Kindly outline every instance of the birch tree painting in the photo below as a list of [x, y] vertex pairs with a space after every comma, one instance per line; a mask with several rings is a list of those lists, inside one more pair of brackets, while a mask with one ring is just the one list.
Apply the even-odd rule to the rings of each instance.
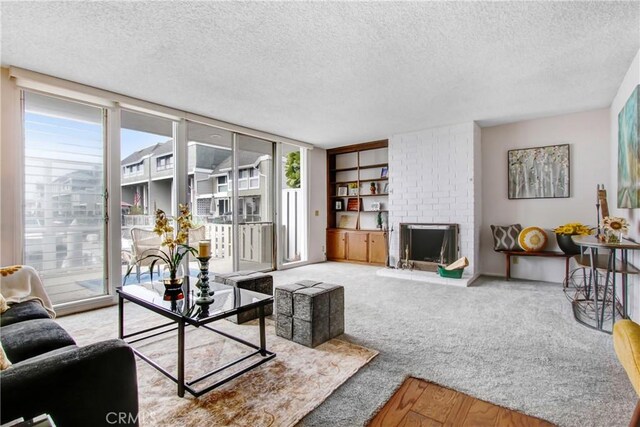
[[558, 145], [508, 151], [508, 199], [551, 198], [566, 198], [570, 196], [569, 144]]

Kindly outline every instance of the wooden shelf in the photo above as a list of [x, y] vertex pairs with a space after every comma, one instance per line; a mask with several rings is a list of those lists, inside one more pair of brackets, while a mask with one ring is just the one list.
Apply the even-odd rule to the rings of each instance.
[[[382, 202], [385, 208], [388, 200], [389, 191], [379, 193], [389, 180], [389, 176], [381, 176], [383, 168], [388, 175], [388, 140], [381, 140], [327, 150], [327, 230], [326, 253], [329, 260], [362, 263], [372, 265], [385, 265], [388, 261], [388, 231], [376, 227], [376, 215], [382, 215], [388, 221], [388, 209], [370, 210], [370, 205], [380, 206], [377, 202]], [[357, 187], [359, 193], [367, 192], [367, 194], [338, 195], [338, 187]], [[354, 203], [357, 198], [359, 210], [347, 211], [349, 199]], [[381, 183], [376, 188], [378, 194], [370, 194], [370, 185], [377, 182]], [[337, 201], [342, 201], [343, 210], [334, 210]], [[349, 215], [349, 221], [342, 221], [343, 215]], [[341, 223], [349, 228], [336, 227]], [[356, 179], [345, 179], [352, 176]]]
[[388, 163], [381, 163], [379, 164], [368, 165], [364, 166], [360, 165], [358, 169], [372, 169], [377, 168], [388, 167]]
[[360, 168], [356, 166], [356, 167], [343, 168], [331, 169], [330, 168], [330, 172], [341, 172], [358, 170]]

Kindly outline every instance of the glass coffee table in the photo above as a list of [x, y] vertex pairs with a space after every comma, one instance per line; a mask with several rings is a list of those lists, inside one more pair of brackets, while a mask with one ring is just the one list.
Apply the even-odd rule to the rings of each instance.
[[[206, 305], [196, 305], [197, 291], [191, 283], [197, 283], [197, 279], [192, 278], [183, 284], [183, 298], [179, 299], [172, 298], [164, 293], [164, 286], [160, 283], [150, 283], [139, 285], [126, 285], [117, 288], [119, 308], [119, 337], [131, 344], [177, 330], [177, 377], [135, 348], [132, 349], [137, 355], [177, 384], [177, 395], [183, 397], [186, 391], [197, 397], [243, 374], [275, 357], [276, 354], [266, 349], [265, 317], [265, 306], [273, 303], [273, 296], [267, 295], [213, 282], [208, 284], [213, 293], [213, 303]], [[235, 341], [255, 350], [223, 365], [215, 368], [203, 375], [186, 381], [185, 374], [185, 329], [189, 326], [203, 328]], [[257, 310], [259, 321], [259, 345], [257, 345], [212, 327], [211, 323], [250, 310]], [[124, 299], [167, 318], [169, 322], [146, 329], [125, 334], [125, 308]], [[195, 388], [196, 384], [217, 374], [224, 375], [225, 371], [231, 370], [234, 366], [253, 358], [257, 359], [238, 370], [234, 370], [214, 383], [199, 389]]]

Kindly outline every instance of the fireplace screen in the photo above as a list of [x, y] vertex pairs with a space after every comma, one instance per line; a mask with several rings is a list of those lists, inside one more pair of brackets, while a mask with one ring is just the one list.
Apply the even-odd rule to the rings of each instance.
[[400, 241], [400, 254], [401, 262], [404, 267], [414, 268], [428, 270], [435, 270], [438, 264], [450, 264], [458, 258], [458, 228], [457, 224], [401, 224]]

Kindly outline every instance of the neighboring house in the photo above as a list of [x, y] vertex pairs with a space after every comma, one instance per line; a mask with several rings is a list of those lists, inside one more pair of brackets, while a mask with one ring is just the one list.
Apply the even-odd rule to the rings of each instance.
[[[231, 199], [233, 186], [231, 181], [232, 159], [230, 149], [191, 141], [188, 145], [188, 198], [191, 203], [193, 214], [202, 221], [231, 222]], [[173, 179], [173, 139], [147, 147], [128, 156], [121, 162], [121, 172], [122, 202], [143, 209], [140, 213], [151, 215], [155, 208], [171, 211]], [[268, 204], [269, 198], [265, 196], [269, 190], [266, 177], [271, 175], [272, 156], [248, 152], [241, 152], [239, 161], [239, 176], [238, 183], [239, 199], [238, 214], [243, 222], [260, 222], [271, 208]]]
[[159, 143], [142, 149], [131, 154], [121, 161], [121, 181], [122, 201], [141, 208], [143, 214], [152, 214], [154, 208], [170, 211], [171, 207], [172, 184], [173, 180], [173, 139], [163, 143]]
[[[135, 206], [143, 210], [139, 213], [151, 215], [155, 209], [162, 209], [170, 213], [172, 204], [174, 165], [173, 150], [173, 139], [141, 149], [121, 161], [121, 177], [122, 199], [123, 203], [132, 205], [135, 213]], [[188, 196], [192, 206], [196, 207], [194, 215], [209, 215], [212, 193], [212, 185], [209, 177], [215, 165], [223, 161], [231, 155], [229, 150], [193, 142], [188, 143]]]
[[[266, 213], [270, 211], [268, 192], [268, 179], [271, 175], [272, 157], [268, 155], [248, 152], [240, 152], [238, 162], [238, 195], [239, 199], [238, 214], [241, 222], [258, 222], [270, 218]], [[214, 190], [211, 211], [216, 222], [231, 222], [231, 201], [233, 185], [231, 178], [232, 160], [230, 156], [215, 168], [212, 174]]]

